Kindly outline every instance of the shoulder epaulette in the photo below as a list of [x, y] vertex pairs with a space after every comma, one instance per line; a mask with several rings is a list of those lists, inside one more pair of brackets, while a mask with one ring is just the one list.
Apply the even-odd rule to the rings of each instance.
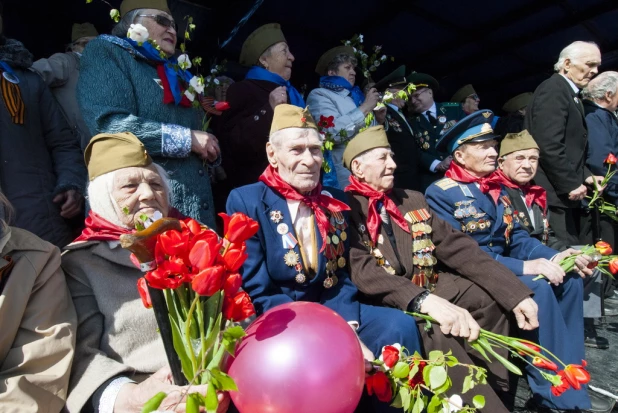
[[458, 186], [458, 183], [450, 178], [444, 178], [434, 183], [443, 190], [445, 190]]
[[460, 105], [459, 103], [453, 102], [445, 102], [441, 103], [442, 106], [451, 107], [456, 107]]

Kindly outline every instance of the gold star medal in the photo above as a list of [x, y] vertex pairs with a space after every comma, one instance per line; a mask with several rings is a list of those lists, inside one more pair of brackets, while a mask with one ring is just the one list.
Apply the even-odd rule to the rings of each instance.
[[284, 256], [284, 260], [286, 265], [292, 267], [297, 266], [295, 265], [299, 263], [299, 255], [293, 250], [289, 250]]

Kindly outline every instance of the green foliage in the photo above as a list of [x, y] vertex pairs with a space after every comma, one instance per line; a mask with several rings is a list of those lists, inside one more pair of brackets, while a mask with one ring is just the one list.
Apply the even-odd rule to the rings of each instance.
[[142, 407], [141, 413], [150, 413], [157, 410], [167, 395], [165, 392], [159, 392], [145, 403]]

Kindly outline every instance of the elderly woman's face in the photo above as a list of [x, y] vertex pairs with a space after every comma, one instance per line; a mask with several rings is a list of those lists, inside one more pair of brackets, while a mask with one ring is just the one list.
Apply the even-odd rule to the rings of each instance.
[[174, 56], [177, 40], [177, 36], [175, 23], [172, 16], [163, 11], [155, 9], [144, 9], [137, 15], [136, 22], [142, 24], [148, 30], [150, 39], [154, 40], [169, 57]]
[[353, 87], [355, 83], [356, 75], [354, 66], [351, 62], [347, 61], [349, 62], [343, 63], [338, 66], [336, 71], [330, 70], [328, 73], [329, 76], [338, 76], [342, 77], [348, 81]]
[[146, 167], [131, 167], [120, 169], [115, 172], [112, 188], [111, 195], [115, 201], [115, 205], [116, 213], [122, 224], [129, 228], [134, 228], [135, 224], [135, 219], [144, 214], [150, 217], [158, 210], [163, 216], [168, 216], [169, 208], [165, 187], [162, 179], [153, 165]]
[[259, 59], [261, 64], [269, 71], [279, 75], [286, 80], [290, 79], [292, 71], [292, 64], [295, 59], [291, 53], [286, 42], [279, 42], [272, 46], [269, 53], [263, 54]]

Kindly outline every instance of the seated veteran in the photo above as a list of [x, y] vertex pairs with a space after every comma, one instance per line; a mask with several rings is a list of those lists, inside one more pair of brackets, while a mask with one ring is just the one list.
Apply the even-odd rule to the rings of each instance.
[[76, 314], [60, 264], [60, 251], [53, 245], [25, 230], [8, 226], [13, 211], [5, 195], [0, 192], [0, 269], [0, 389], [0, 410], [15, 412], [40, 412], [59, 413], [64, 407], [69, 385], [69, 378], [75, 345]]
[[[501, 178], [495, 174], [497, 156], [496, 147], [497, 142], [491, 124], [493, 113], [487, 110], [481, 110], [464, 118], [443, 136], [438, 143], [438, 149], [452, 154], [453, 160], [443, 179], [434, 183], [427, 189], [426, 198], [431, 209], [456, 229], [468, 234], [492, 257], [506, 266], [520, 278], [534, 293], [534, 299], [538, 306], [539, 329], [520, 333], [545, 347], [566, 363], [580, 363], [585, 358], [583, 336], [583, 288], [581, 276], [591, 274], [592, 270], [587, 268], [591, 258], [581, 255], [575, 261], [577, 272], [565, 274], [558, 262], [577, 251], [570, 249], [559, 253], [531, 236], [512, 216], [514, 207], [501, 183]], [[540, 376], [537, 370], [529, 366], [527, 370], [529, 384], [534, 396], [530, 403], [556, 409], [587, 409], [592, 406], [585, 386], [580, 390], [569, 389], [559, 397], [552, 396], [549, 382]], [[532, 279], [542, 273], [550, 282]]]
[[[398, 188], [405, 189], [420, 190], [420, 183], [419, 174], [420, 154], [421, 150], [415, 141], [415, 136], [405, 116], [404, 112], [406, 101], [400, 97], [395, 97], [391, 102], [386, 104], [386, 117], [384, 125], [386, 134], [393, 153], [393, 159], [397, 165], [394, 175], [394, 186]], [[381, 93], [390, 93], [397, 96], [397, 93], [404, 89], [408, 84], [405, 74], [405, 66], [401, 66], [376, 83], [375, 87]]]
[[[533, 294], [513, 273], [482, 251], [476, 242], [431, 212], [422, 194], [414, 191], [393, 188], [396, 165], [385, 133], [381, 125], [363, 131], [349, 143], [344, 154], [344, 162], [351, 172], [350, 184], [345, 191], [349, 193], [350, 217], [350, 265], [351, 277], [361, 293], [372, 303], [430, 315], [441, 324], [428, 331], [419, 327], [426, 352], [436, 349], [451, 351], [462, 363], [481, 364], [491, 372], [489, 379], [491, 384], [504, 390], [508, 389], [508, 372], [501, 363], [486, 364], [477, 353], [467, 354], [462, 342], [454, 337], [477, 339], [480, 328], [504, 335], [509, 334], [508, 311], [514, 313], [521, 328], [530, 329], [538, 327], [535, 302], [529, 297]], [[487, 412], [508, 411], [494, 392], [486, 386], [480, 386], [473, 393], [484, 392]], [[455, 388], [461, 388], [467, 371], [455, 369], [451, 374]]]
[[[319, 87], [310, 92], [307, 99], [307, 103], [313, 117], [319, 120], [321, 116], [332, 117], [333, 127], [325, 128], [324, 132], [330, 133], [335, 142], [334, 147], [326, 156], [331, 168], [334, 169], [335, 175], [333, 180], [324, 180], [325, 184], [343, 189], [348, 184], [349, 172], [343, 165], [342, 158], [347, 142], [357, 134], [361, 128], [365, 128], [365, 117], [374, 110], [379, 100], [379, 94], [375, 88], [368, 89], [366, 97], [359, 87], [355, 86], [357, 61], [352, 46], [338, 46], [327, 51], [320, 57], [315, 70], [320, 76]], [[384, 110], [375, 114], [384, 120]]]
[[[349, 208], [344, 202], [346, 196], [342, 191], [320, 186], [319, 177], [322, 163], [321, 140], [315, 122], [308, 111], [291, 105], [279, 105], [275, 109], [269, 142], [266, 147], [269, 164], [257, 183], [239, 188], [231, 192], [227, 202], [227, 214], [242, 212], [259, 223], [260, 228], [256, 235], [246, 242], [248, 257], [242, 268], [243, 288], [251, 297], [258, 315], [280, 304], [296, 301], [307, 301], [320, 303], [332, 309], [345, 319], [358, 334], [365, 359], [372, 361], [385, 345], [399, 343], [413, 352], [420, 349], [420, 338], [414, 319], [399, 310], [360, 304], [357, 297], [357, 289], [350, 279], [347, 267], [349, 249], [347, 215]], [[373, 398], [375, 412], [399, 411]]]
[[[513, 220], [518, 223], [533, 237], [538, 238], [543, 244], [562, 252], [568, 248], [562, 241], [557, 238], [549, 225], [546, 191], [542, 187], [531, 184], [538, 168], [539, 156], [539, 147], [526, 129], [516, 134], [508, 134], [501, 142], [496, 175], [502, 179], [502, 184], [510, 201], [513, 206], [512, 213]], [[610, 344], [606, 338], [597, 336], [593, 318], [601, 317], [602, 276], [601, 272], [597, 271], [584, 280], [584, 308], [585, 346], [607, 349]]]
[[[161, 391], [168, 393], [162, 404], [162, 411], [181, 402], [186, 388], [173, 385], [163, 345], [153, 311], [144, 307], [136, 287], [137, 280], [144, 275], [130, 260], [130, 252], [119, 246], [120, 235], [133, 231], [138, 217], [144, 214], [150, 217], [157, 215], [168, 216], [171, 210], [169, 205], [170, 189], [166, 174], [162, 167], [154, 163], [143, 145], [135, 135], [128, 133], [94, 135], [84, 152], [89, 174], [88, 194], [91, 208], [85, 229], [75, 241], [67, 246], [61, 262], [77, 312], [77, 346], [71, 372], [67, 410], [71, 412], [89, 411], [102, 412], [140, 412], [144, 403]], [[220, 394], [220, 412], [225, 412], [229, 403], [228, 395]], [[205, 386], [198, 386], [198, 391], [205, 392]]]

